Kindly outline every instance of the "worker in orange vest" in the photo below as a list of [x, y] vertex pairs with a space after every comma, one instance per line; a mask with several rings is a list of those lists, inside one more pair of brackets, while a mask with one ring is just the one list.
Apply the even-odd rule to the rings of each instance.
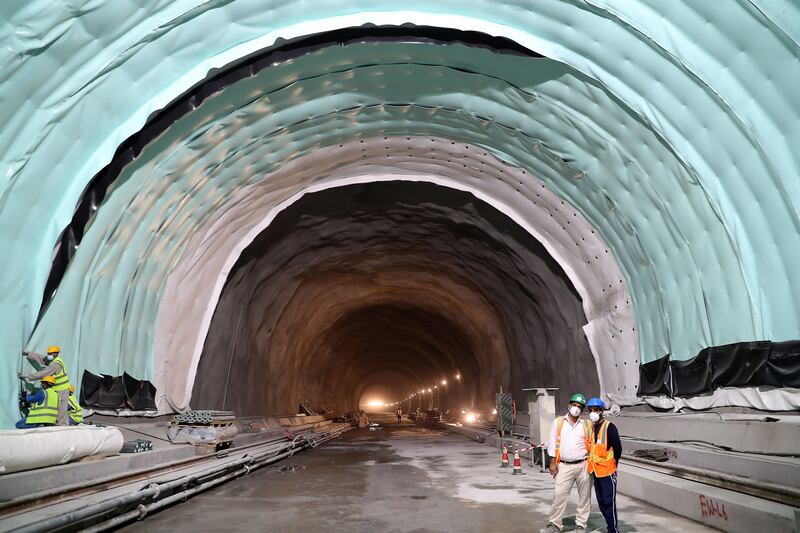
[[622, 454], [622, 447], [618, 431], [614, 424], [609, 422], [604, 418], [603, 413], [605, 406], [602, 399], [596, 397], [590, 399], [587, 406], [590, 412], [589, 416], [593, 426], [590, 436], [590, 451], [587, 463], [587, 470], [592, 476], [597, 502], [606, 521], [608, 533], [619, 533], [616, 503], [617, 469], [618, 462]]

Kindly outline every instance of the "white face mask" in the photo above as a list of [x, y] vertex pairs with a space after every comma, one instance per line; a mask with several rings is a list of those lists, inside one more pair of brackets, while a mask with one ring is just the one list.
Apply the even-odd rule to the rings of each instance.
[[573, 417], [577, 417], [580, 415], [581, 411], [580, 407], [574, 406], [570, 406], [569, 408], [569, 412]]
[[595, 412], [591, 412], [589, 415], [589, 417], [591, 421], [596, 423], [600, 418], [600, 414]]

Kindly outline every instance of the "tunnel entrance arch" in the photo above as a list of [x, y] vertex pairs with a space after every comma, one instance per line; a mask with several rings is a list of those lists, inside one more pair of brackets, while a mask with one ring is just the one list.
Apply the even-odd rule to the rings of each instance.
[[[468, 193], [428, 183], [391, 180], [332, 188], [308, 194], [278, 215], [238, 258], [216, 307], [195, 380], [192, 407], [219, 406], [223, 379], [231, 368], [229, 384], [247, 395], [235, 393], [231, 406], [239, 412], [286, 412], [302, 401], [338, 412], [355, 409], [362, 390], [372, 385], [395, 390], [395, 401], [419, 389], [431, 389], [428, 399], [447, 402], [449, 409], [476, 405], [489, 412], [498, 387], [513, 391], [520, 403], [530, 382], [557, 384], [566, 390], [599, 390], [594, 360], [582, 330], [586, 321], [580, 298], [563, 272], [540, 243], [506, 216]], [[241, 348], [227, 356], [232, 343]]]
[[[377, 181], [425, 181], [469, 193], [495, 207], [537, 238], [560, 265], [581, 297], [588, 324], [584, 329], [596, 361], [597, 373], [604, 391], [618, 397], [633, 396], [638, 379], [638, 343], [630, 301], [624, 281], [607, 246], [581, 215], [526, 171], [503, 162], [480, 148], [442, 139], [414, 137], [387, 137], [350, 142], [337, 147], [323, 148], [282, 168], [279, 172], [241, 190], [228, 206], [202, 228], [184, 256], [185, 260], [173, 268], [159, 313], [155, 342], [155, 373], [157, 385], [177, 408], [187, 407], [205, 337], [223, 284], [241, 252], [282, 210], [306, 194], [330, 188]], [[172, 364], [187, 365], [193, 369], [190, 378], [181, 383], [164, 379], [175, 376], [169, 370]], [[193, 360], [170, 360], [177, 345], [194, 346]], [[268, 191], [278, 183], [284, 199]], [[295, 182], [296, 193], [286, 187], [287, 175]], [[177, 317], [190, 317], [195, 320], [177, 320]], [[200, 324], [198, 328], [185, 325]]]

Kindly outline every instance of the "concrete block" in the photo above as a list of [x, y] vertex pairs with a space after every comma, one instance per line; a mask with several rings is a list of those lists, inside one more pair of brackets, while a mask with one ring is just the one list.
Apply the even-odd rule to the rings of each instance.
[[669, 511], [715, 528], [733, 533], [751, 533], [755, 531], [775, 533], [789, 533], [797, 531], [796, 508], [724, 489], [675, 477], [646, 468], [629, 464], [621, 464], [618, 474], [618, 489], [620, 493], [640, 499]]
[[800, 487], [800, 458], [794, 457], [783, 457], [736, 453], [712, 448], [703, 448], [686, 444], [666, 444], [662, 443], [623, 438], [623, 444], [624, 454], [629, 455], [634, 449], [663, 449], [669, 458], [668, 464], [676, 464], [684, 466], [695, 467], [747, 478], [756, 481], [792, 487]]

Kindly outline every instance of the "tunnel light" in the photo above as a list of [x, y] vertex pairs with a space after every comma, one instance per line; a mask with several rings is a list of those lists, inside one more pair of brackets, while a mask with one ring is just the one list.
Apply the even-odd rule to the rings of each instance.
[[434, 389], [438, 389], [438, 385], [434, 385]]
[[456, 380], [460, 380], [461, 378], [460, 372], [459, 374], [456, 374], [455, 378]]
[[441, 384], [444, 386], [448, 385], [447, 384], [447, 380], [442, 380]]
[[497, 414], [497, 410], [495, 409], [493, 409], [492, 412], [493, 415], [496, 415]]
[[431, 393], [432, 391], [431, 387], [430, 389], [429, 387], [427, 390], [428, 393]]
[[476, 415], [472, 413], [468, 413], [465, 418], [466, 422], [471, 423], [475, 422], [477, 419]]
[[369, 407], [382, 407], [386, 404], [382, 401], [376, 400], [372, 400], [367, 403], [368, 408]]

